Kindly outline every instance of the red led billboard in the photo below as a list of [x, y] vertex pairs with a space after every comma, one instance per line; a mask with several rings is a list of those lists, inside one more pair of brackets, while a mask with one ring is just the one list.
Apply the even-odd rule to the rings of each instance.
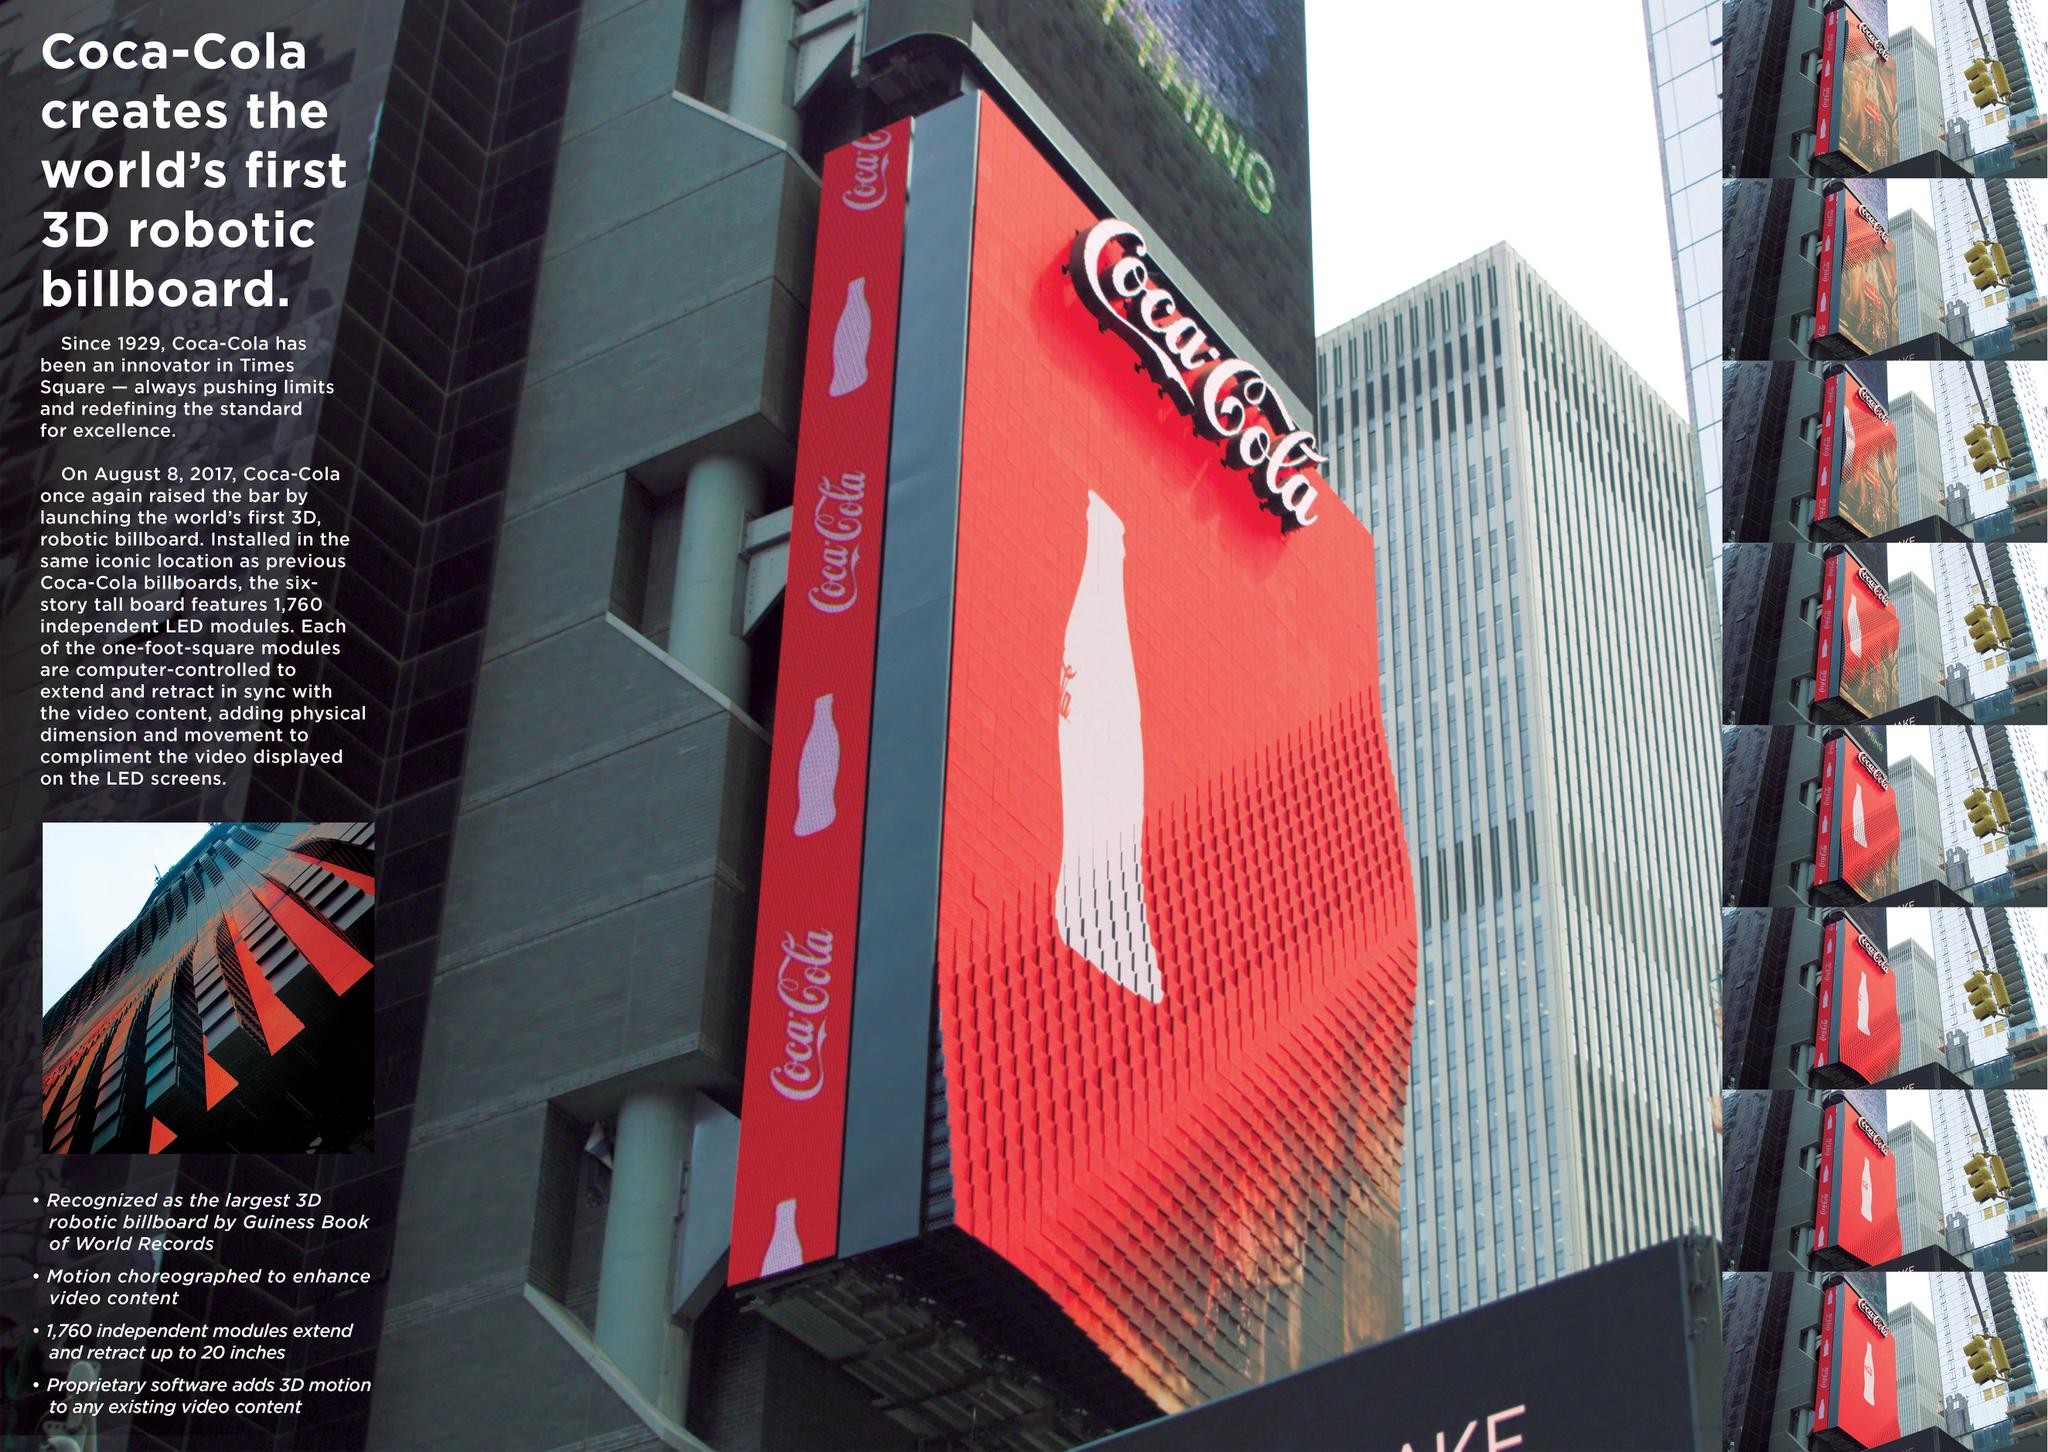
[[1829, 1285], [1823, 1293], [1821, 1337], [1818, 1348], [1814, 1430], [1839, 1432], [1861, 1447], [1872, 1448], [1893, 1442], [1901, 1436], [1897, 1389], [1896, 1344], [1880, 1314], [1844, 1280]]
[[1898, 657], [1900, 622], [1891, 597], [1871, 571], [1845, 549], [1839, 549], [1824, 561], [1821, 613], [1818, 626], [1813, 702], [1839, 701], [1867, 718], [1881, 715], [1899, 706]]
[[1845, 368], [1831, 372], [1824, 383], [1814, 509], [1815, 522], [1839, 520], [1866, 537], [1878, 536], [1900, 525], [1897, 431], [1884, 405]]
[[1846, 1065], [1870, 1084], [1888, 1077], [1897, 1071], [1901, 1044], [1896, 978], [1884, 953], [1845, 915], [1838, 915], [1822, 929], [1822, 967], [1816, 1028], [1815, 1066]]
[[1882, 39], [1850, 6], [1842, 5], [1828, 12], [1823, 20], [1822, 55], [1815, 123], [1814, 162], [1823, 164], [1838, 158], [1865, 172], [1878, 171], [1899, 159], [1897, 70]]
[[1842, 883], [1866, 901], [1876, 901], [1899, 890], [1900, 826], [1896, 801], [1884, 771], [1846, 734], [1835, 734], [1823, 745], [1821, 790], [1816, 839], [1815, 886]]
[[1898, 342], [1896, 252], [1883, 221], [1846, 186], [1838, 186], [1824, 196], [1820, 254], [1818, 258], [1813, 342], [1839, 344], [1867, 355], [1885, 350]]
[[730, 1272], [735, 1283], [782, 1271], [835, 1253], [840, 1171], [876, 640], [876, 605], [893, 395], [910, 123], [905, 121], [841, 147], [826, 157], [805, 369], [803, 426], [797, 453], [775, 730], [770, 765]]
[[1836, 1098], [1824, 1109], [1816, 1211], [1815, 1251], [1838, 1250], [1869, 1266], [1884, 1263], [1902, 1255], [1902, 1236], [1897, 1205], [1896, 1163], [1883, 1136], [1846, 1101]]
[[955, 1224], [1027, 1273], [1146, 1393], [1175, 1408], [1398, 1331], [1398, 1210], [1403, 1106], [1416, 968], [1415, 903], [1377, 690], [1372, 538], [1324, 487], [1313, 442], [1251, 366], [1223, 356], [1148, 257], [1137, 229], [1102, 220], [997, 109], [984, 104], [976, 176], [938, 928], [938, 1006]]

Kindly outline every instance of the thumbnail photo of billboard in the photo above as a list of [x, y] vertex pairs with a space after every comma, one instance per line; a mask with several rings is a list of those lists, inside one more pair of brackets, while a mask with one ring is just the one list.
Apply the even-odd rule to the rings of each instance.
[[996, 107], [983, 104], [976, 184], [938, 932], [938, 1004], [956, 1224], [1034, 1279], [1134, 1382], [1167, 1408], [1203, 1400], [1396, 1332], [1400, 1148], [1416, 965], [1415, 903], [1377, 690], [1371, 539], [1314, 470], [1322, 458], [1251, 365], [1216, 355], [1131, 226], [1099, 217]]
[[[973, 53], [997, 88], [1030, 113], [1042, 106], [1121, 192], [1162, 245], [1183, 263], [1300, 400], [1314, 399], [1305, 12], [1298, 0], [884, 0], [868, 0], [864, 50], [871, 65], [937, 40]], [[1021, 95], [1012, 74], [1036, 97]]]
[[1814, 877], [1816, 888], [1839, 882], [1865, 901], [1877, 901], [1899, 890], [1901, 832], [1896, 800], [1884, 771], [1844, 732], [1835, 732], [1824, 742]]
[[1815, 522], [1839, 520], [1865, 537], [1879, 536], [1899, 526], [1898, 440], [1896, 427], [1884, 405], [1845, 368], [1831, 370], [1824, 381], [1814, 503]]
[[1821, 243], [1817, 271], [1813, 342], [1839, 344], [1868, 356], [1892, 347], [1898, 340], [1896, 251], [1883, 221], [1845, 185], [1832, 188], [1823, 199]]
[[1896, 1259], [1902, 1252], [1902, 1235], [1898, 1213], [1896, 1160], [1890, 1155], [1886, 1140], [1849, 1102], [1836, 1096], [1824, 1107], [1814, 1240], [1815, 1252], [1838, 1251], [1864, 1265], [1877, 1265]]
[[1839, 701], [1866, 717], [1877, 717], [1899, 705], [1898, 654], [1901, 623], [1889, 594], [1871, 571], [1846, 549], [1836, 549], [1824, 563], [1821, 608], [1817, 632], [1814, 703]]
[[1878, 32], [1849, 5], [1843, 3], [1825, 14], [1822, 24], [1822, 54], [1815, 123], [1814, 161], [1842, 158], [1863, 172], [1877, 172], [1899, 160], [1898, 69]]
[[1814, 1425], [1815, 1432], [1835, 1431], [1859, 1447], [1872, 1448], [1892, 1443], [1901, 1436], [1897, 1385], [1896, 1344], [1879, 1312], [1844, 1280], [1831, 1283], [1823, 1293], [1821, 1334], [1817, 1355]]
[[[131, 922], [107, 924], [106, 945], [44, 1012], [42, 1089], [43, 1147], [52, 1154], [195, 1152], [359, 1152], [372, 1148], [375, 831], [368, 823], [214, 823], [159, 878]], [[156, 823], [53, 824], [44, 830], [92, 837], [91, 858], [45, 849], [46, 915], [100, 891], [102, 864], [124, 855], [124, 838], [149, 832]], [[46, 939], [45, 976], [61, 972]]]
[[1901, 1041], [1896, 979], [1885, 955], [1845, 914], [1836, 913], [1823, 925], [1821, 977], [1815, 1035], [1815, 1067], [1842, 1065], [1854, 1071], [1864, 1083], [1875, 1083], [1897, 1072]]

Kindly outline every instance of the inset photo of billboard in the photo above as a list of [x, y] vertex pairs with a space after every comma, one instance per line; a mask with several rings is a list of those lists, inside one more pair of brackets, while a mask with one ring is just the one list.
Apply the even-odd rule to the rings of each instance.
[[1932, 38], [1913, 29], [1898, 33], [1899, 55], [1894, 55], [1886, 0], [1838, 0], [1826, 6], [1757, 2], [1727, 5], [1718, 50], [1722, 65], [1722, 114], [1723, 176], [1744, 178], [1866, 175], [1882, 170], [1902, 159], [1946, 152], [1937, 95], [1930, 127], [1920, 107], [1901, 106], [1901, 66], [1933, 58]]
[[204, 1152], [343, 1153], [372, 1147], [373, 931], [377, 865], [374, 827], [366, 823], [98, 823], [44, 826], [43, 1146], [53, 1154], [140, 1154]]
[[[2032, 439], [2048, 435], [2042, 379], [2036, 366], [2002, 361], [1890, 362], [1863, 359], [1728, 363], [1722, 368], [1723, 538], [1730, 543], [1829, 541], [1936, 544], [2038, 544], [2048, 539], [2048, 496], [2033, 471]], [[1939, 276], [1937, 259], [1923, 254], [1916, 265], [1915, 279]], [[1924, 227], [1907, 234], [1911, 247], [1929, 253]]]

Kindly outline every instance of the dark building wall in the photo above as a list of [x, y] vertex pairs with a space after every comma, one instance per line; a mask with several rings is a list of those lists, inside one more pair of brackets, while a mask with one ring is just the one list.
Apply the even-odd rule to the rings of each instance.
[[[587, 1313], [591, 1248], [603, 1211], [574, 1210], [574, 1227], [550, 1229], [574, 1173], [556, 1172], [550, 1125], [569, 1115], [572, 1161], [588, 1123], [606, 1116], [625, 1084], [648, 1075], [733, 1100], [740, 1072], [766, 737], [745, 706], [714, 694], [660, 649], [666, 602], [644, 598], [664, 567], [659, 523], [694, 456], [711, 448], [755, 458], [786, 497], [817, 186], [784, 148], [672, 95], [682, 43], [682, 0], [590, 4], [582, 14], [559, 140], [558, 178], [539, 256], [530, 354], [518, 394], [499, 539], [432, 989], [370, 1435], [373, 1445], [540, 1446], [646, 1432], [639, 1419], [524, 1297], [536, 1264], [565, 1256], [571, 1313]], [[466, 1408], [460, 1428], [446, 1426], [446, 1406]]]
[[1731, 180], [1724, 183], [1724, 357], [1734, 360], [1801, 361], [1809, 356], [1814, 304], [1816, 246], [1808, 245], [1809, 234], [1816, 239], [1821, 227], [1821, 183], [1810, 179]]

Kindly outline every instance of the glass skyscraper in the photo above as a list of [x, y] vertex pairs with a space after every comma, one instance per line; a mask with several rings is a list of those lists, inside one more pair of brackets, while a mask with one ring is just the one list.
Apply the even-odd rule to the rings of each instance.
[[1704, 484], [1707, 549], [1717, 558], [1722, 538], [1721, 418], [1722, 414], [1722, 188], [1723, 154], [1721, 118], [1723, 5], [1717, 0], [1645, 0], [1645, 12], [1665, 179], [1691, 414], [1699, 442], [1698, 465]]
[[1709, 568], [1693, 442], [1685, 421], [1512, 250], [1500, 244], [1321, 337], [1318, 384], [1337, 490], [1376, 534], [1382, 697], [1417, 874], [1422, 964], [1408, 1113], [1402, 1237], [1405, 1318], [1418, 1325], [1717, 1220], [1715, 968], [1719, 952], [1716, 703]]

